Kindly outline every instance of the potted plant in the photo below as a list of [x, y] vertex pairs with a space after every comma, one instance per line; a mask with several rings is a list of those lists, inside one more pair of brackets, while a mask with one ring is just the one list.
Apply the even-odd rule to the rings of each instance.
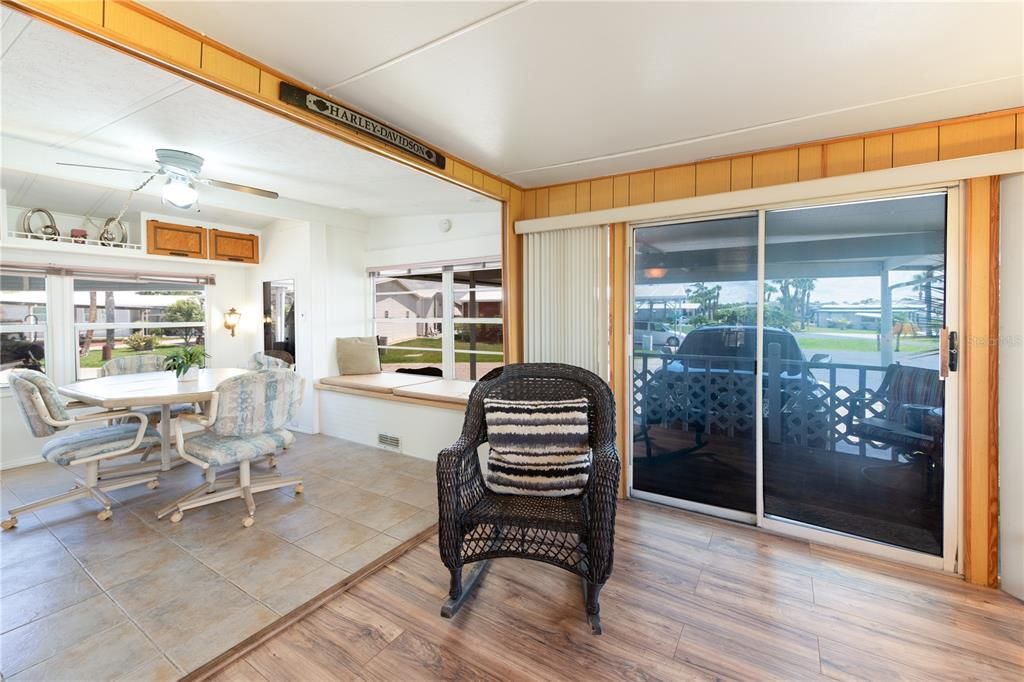
[[206, 359], [210, 357], [201, 346], [190, 345], [176, 349], [169, 354], [165, 362], [165, 368], [174, 371], [179, 381], [185, 382], [198, 380], [198, 369], [204, 367]]

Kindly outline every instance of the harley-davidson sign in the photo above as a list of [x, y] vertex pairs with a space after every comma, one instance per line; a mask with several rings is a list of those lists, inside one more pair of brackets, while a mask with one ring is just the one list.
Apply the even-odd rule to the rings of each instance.
[[382, 123], [308, 91], [285, 82], [281, 82], [279, 96], [281, 101], [301, 108], [369, 135], [387, 144], [419, 158], [441, 169], [445, 169], [445, 157], [436, 151], [396, 130]]

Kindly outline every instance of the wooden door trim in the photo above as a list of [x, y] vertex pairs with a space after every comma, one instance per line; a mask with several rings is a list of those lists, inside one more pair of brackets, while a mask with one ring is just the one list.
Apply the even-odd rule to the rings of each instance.
[[980, 177], [966, 181], [965, 272], [963, 277], [964, 321], [961, 336], [964, 405], [962, 446], [963, 470], [963, 569], [966, 580], [973, 584], [991, 587], [998, 587], [998, 390], [999, 286], [999, 177]]

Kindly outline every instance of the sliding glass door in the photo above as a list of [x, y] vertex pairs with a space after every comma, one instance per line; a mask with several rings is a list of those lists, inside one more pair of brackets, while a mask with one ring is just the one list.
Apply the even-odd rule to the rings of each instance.
[[633, 426], [633, 490], [643, 494], [685, 501], [690, 508], [751, 520], [756, 509], [756, 347], [758, 215], [754, 214], [660, 226], [636, 230], [633, 353], [634, 397]]
[[945, 382], [940, 375], [940, 337], [946, 321], [946, 193], [935, 194], [766, 212], [765, 221], [764, 312], [763, 355], [765, 369], [763, 449], [764, 514], [936, 556], [942, 555], [945, 410]]
[[947, 224], [955, 194], [943, 191], [907, 196], [764, 210], [750, 214], [634, 228], [632, 490], [635, 495], [838, 544], [869, 543], [923, 556], [949, 557], [956, 541], [949, 524], [955, 519], [955, 489], [944, 473], [949, 464], [947, 417], [956, 402], [948, 380], [946, 330], [955, 312], [955, 287], [947, 276]]

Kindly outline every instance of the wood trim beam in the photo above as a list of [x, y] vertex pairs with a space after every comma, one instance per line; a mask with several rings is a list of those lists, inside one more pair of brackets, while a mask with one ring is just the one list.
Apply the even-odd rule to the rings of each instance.
[[[837, 138], [805, 142], [793, 145], [647, 170], [582, 180], [574, 183], [577, 193], [603, 197], [614, 188], [614, 201], [590, 201], [586, 206], [559, 200], [547, 213], [536, 212], [523, 218], [539, 218], [666, 201], [694, 195], [699, 196], [897, 167], [1024, 148], [1024, 107], [1010, 109]], [[691, 177], [695, 170], [694, 191], [685, 190], [659, 191], [658, 178]], [[525, 189], [525, 200], [530, 203], [534, 197], [561, 190], [564, 185]], [[650, 190], [650, 178], [654, 178], [654, 192]]]
[[620, 458], [620, 496], [624, 499], [628, 494], [629, 468], [629, 416], [632, 411], [632, 380], [630, 363], [627, 358], [628, 332], [630, 323], [629, 304], [629, 244], [630, 230], [626, 223], [611, 224], [610, 276], [611, 290], [610, 306], [611, 310], [610, 364], [610, 381], [616, 405], [616, 442]]
[[964, 323], [962, 332], [964, 401], [962, 450], [964, 485], [964, 572], [966, 580], [973, 584], [991, 587], [998, 586], [998, 423], [999, 213], [999, 177], [983, 177], [967, 180], [966, 205], [964, 296]]
[[[284, 118], [365, 150], [500, 201], [505, 201], [509, 190], [518, 186], [441, 150], [447, 160], [445, 168], [440, 169], [356, 131], [280, 102], [277, 95], [279, 83], [285, 81], [334, 101], [339, 100], [277, 70], [131, 0], [24, 0], [2, 0], [2, 4], [57, 27], [74, 33]], [[357, 107], [342, 103], [348, 108], [359, 111]], [[102, 3], [102, 13], [95, 7]]]

